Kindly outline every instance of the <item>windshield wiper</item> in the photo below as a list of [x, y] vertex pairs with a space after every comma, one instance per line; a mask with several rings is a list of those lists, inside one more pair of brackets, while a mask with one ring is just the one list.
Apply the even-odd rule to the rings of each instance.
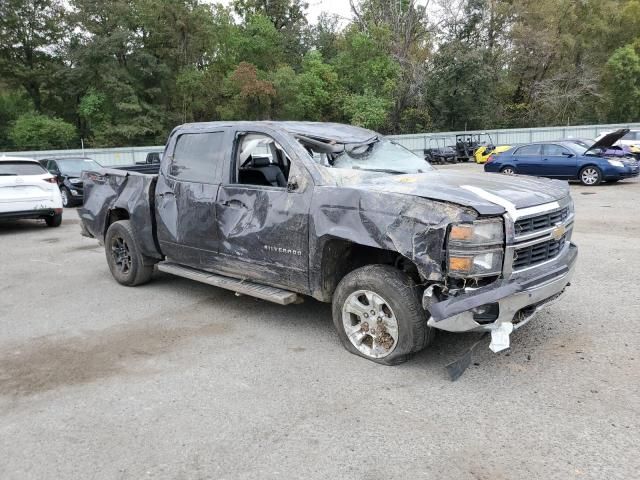
[[354, 170], [360, 170], [367, 171], [384, 173], [395, 174], [405, 174], [409, 173], [409, 172], [390, 169], [374, 169], [357, 167], [353, 167]]

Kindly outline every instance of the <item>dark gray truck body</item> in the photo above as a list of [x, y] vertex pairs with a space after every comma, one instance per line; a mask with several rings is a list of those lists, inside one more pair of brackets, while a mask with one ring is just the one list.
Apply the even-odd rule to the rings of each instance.
[[[109, 169], [85, 173], [85, 205], [79, 212], [85, 234], [103, 240], [111, 222], [129, 218], [140, 250], [149, 264], [166, 261], [200, 270], [283, 289], [329, 302], [340, 280], [353, 269], [372, 263], [390, 264], [411, 274], [421, 288], [429, 326], [452, 331], [491, 330], [508, 321], [523, 325], [547, 299], [558, 295], [570, 281], [578, 249], [570, 242], [573, 223], [573, 205], [566, 182], [478, 173], [471, 174], [433, 170], [418, 174], [384, 175], [357, 170], [333, 170], [316, 162], [297, 139], [301, 137], [356, 144], [375, 138], [376, 132], [345, 125], [298, 122], [217, 122], [182, 125], [173, 131], [166, 146], [158, 176]], [[490, 278], [453, 279], [447, 272], [447, 235], [452, 224], [473, 222], [484, 218], [504, 220], [503, 266], [501, 273]], [[268, 135], [281, 145], [290, 159], [287, 187], [238, 184], [235, 165], [237, 138], [250, 132]], [[212, 155], [211, 172], [206, 181], [177, 181], [172, 165], [176, 141], [184, 134], [215, 132], [223, 146]], [[516, 257], [554, 247], [553, 256], [515, 269]], [[473, 308], [496, 303], [500, 310], [488, 323], [475, 315]]]

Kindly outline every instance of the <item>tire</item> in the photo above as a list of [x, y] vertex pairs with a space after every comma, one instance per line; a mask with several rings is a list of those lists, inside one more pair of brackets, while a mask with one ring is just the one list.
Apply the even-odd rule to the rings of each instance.
[[58, 213], [50, 216], [45, 217], [45, 220], [47, 227], [58, 227], [61, 225], [62, 219], [62, 213]]
[[[343, 278], [334, 292], [332, 308], [333, 321], [343, 346], [350, 352], [380, 364], [393, 365], [406, 361], [412, 354], [421, 350], [430, 343], [434, 335], [434, 330], [427, 326], [427, 316], [421, 305], [418, 288], [408, 275], [392, 267], [384, 265], [369, 265], [353, 271]], [[370, 319], [377, 319], [374, 327], [369, 326]]]
[[507, 166], [508, 167], [503, 167], [500, 171], [500, 173], [507, 175], [514, 175], [515, 173], [515, 171], [513, 167]]
[[602, 181], [602, 174], [601, 170], [597, 167], [593, 166], [586, 166], [580, 170], [579, 175], [579, 179], [582, 184], [586, 186], [594, 186], [599, 185]]
[[118, 283], [127, 286], [135, 286], [143, 284], [149, 281], [153, 272], [153, 266], [147, 266], [143, 264], [143, 258], [137, 246], [131, 224], [129, 220], [120, 220], [110, 225], [105, 236], [105, 252], [107, 260], [111, 273]]
[[68, 208], [73, 206], [74, 203], [70, 192], [66, 187], [62, 187], [60, 190], [62, 199], [62, 204], [64, 208]]

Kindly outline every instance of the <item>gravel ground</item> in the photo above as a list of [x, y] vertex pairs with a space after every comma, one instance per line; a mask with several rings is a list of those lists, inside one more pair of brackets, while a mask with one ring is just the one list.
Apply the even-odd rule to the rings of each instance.
[[[512, 349], [496, 355], [480, 347], [472, 365], [458, 382], [450, 382], [444, 368], [476, 340], [477, 334], [439, 334], [433, 346], [399, 367], [382, 367], [349, 354], [341, 347], [332, 325], [329, 306], [310, 300], [300, 305], [283, 307], [159, 273], [150, 284], [135, 288], [120, 287], [111, 277], [98, 242], [81, 237], [75, 211], [66, 210], [62, 227], [51, 230], [36, 222], [24, 221], [0, 226], [0, 479], [75, 478], [79, 479], [152, 478], [191, 479], [339, 478], [566, 479], [637, 479], [640, 468], [639, 321], [640, 293], [637, 284], [640, 261], [640, 184], [637, 180], [590, 188], [572, 185], [577, 212], [574, 240], [582, 250], [574, 282], [562, 299], [512, 336]], [[475, 169], [475, 164], [443, 168]]]

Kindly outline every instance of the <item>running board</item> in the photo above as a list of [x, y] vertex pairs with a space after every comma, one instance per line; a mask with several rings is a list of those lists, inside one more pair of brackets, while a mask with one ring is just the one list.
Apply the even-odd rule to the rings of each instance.
[[158, 270], [164, 272], [214, 286], [230, 290], [240, 294], [251, 296], [283, 305], [300, 302], [301, 297], [296, 293], [273, 287], [258, 284], [248, 281], [236, 279], [191, 268], [168, 262], [161, 262], [156, 265]]

